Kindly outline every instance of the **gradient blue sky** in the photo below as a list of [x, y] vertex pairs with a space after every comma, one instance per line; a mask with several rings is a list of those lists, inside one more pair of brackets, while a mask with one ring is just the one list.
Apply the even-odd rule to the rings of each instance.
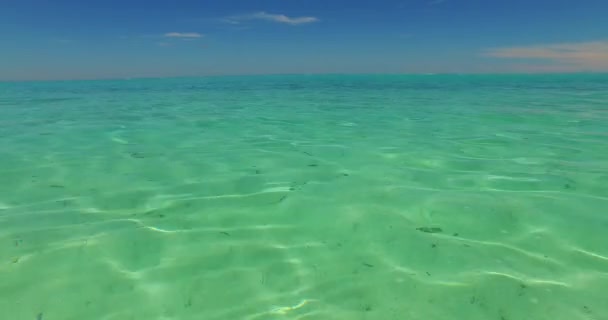
[[0, 80], [99, 78], [231, 74], [288, 73], [451, 73], [608, 71], [608, 1], [604, 0], [353, 0], [179, 0], [175, 1], [83, 0], [2, 0], [0, 15]]

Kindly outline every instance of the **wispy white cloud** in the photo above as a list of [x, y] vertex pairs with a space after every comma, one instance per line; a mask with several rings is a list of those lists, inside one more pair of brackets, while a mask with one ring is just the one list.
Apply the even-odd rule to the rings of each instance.
[[171, 38], [177, 38], [190, 39], [194, 39], [203, 37], [203, 35], [198, 33], [192, 32], [181, 33], [179, 32], [170, 32], [164, 34], [164, 37]]
[[533, 59], [551, 63], [551, 66], [540, 66], [537, 68], [550, 68], [553, 70], [562, 69], [565, 71], [604, 71], [608, 70], [608, 40], [599, 41], [572, 43], [545, 44], [528, 46], [496, 48], [490, 49], [483, 52], [485, 56], [507, 59]]
[[286, 15], [280, 14], [272, 14], [263, 11], [245, 15], [234, 16], [223, 19], [224, 22], [232, 24], [239, 24], [244, 21], [249, 20], [261, 20], [292, 25], [299, 25], [312, 23], [320, 21], [317, 17], [308, 16], [296, 17], [290, 17]]

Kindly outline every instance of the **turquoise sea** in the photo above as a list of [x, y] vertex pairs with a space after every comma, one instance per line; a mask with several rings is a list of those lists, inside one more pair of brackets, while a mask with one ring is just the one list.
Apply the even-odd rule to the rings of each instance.
[[608, 320], [608, 75], [345, 75], [306, 76], [302, 75], [126, 80], [0, 83], [0, 320], [135, 320], [306, 319], [351, 320], [355, 319], [580, 320]]

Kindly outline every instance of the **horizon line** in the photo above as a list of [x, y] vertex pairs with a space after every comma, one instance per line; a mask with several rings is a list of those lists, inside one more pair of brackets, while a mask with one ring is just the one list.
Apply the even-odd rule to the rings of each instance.
[[553, 76], [576, 75], [608, 75], [608, 71], [573, 71], [551, 72], [538, 72], [505, 71], [501, 72], [414, 72], [410, 73], [404, 72], [397, 72], [393, 73], [383, 72], [374, 73], [370, 72], [365, 73], [355, 72], [336, 72], [302, 73], [259, 73], [227, 74], [189, 75], [161, 76], [144, 76], [122, 77], [77, 78], [55, 79], [21, 79], [17, 80], [0, 79], [0, 83], [46, 82], [64, 82], [87, 81], [121, 81], [144, 80], [178, 79], [189, 78], [207, 78], [230, 77], [256, 77], [297, 76], [337, 76], [341, 75], [356, 76], [385, 76], [389, 75], [394, 76], [431, 76], [435, 75], [440, 76], [450, 75], [455, 76], [511, 76], [515, 75], [542, 76], [552, 75]]

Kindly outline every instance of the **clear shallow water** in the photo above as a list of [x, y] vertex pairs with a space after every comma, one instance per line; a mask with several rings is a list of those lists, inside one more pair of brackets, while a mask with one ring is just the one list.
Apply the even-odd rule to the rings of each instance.
[[36, 83], [0, 83], [0, 319], [106, 319], [570, 319], [608, 319], [608, 211], [608, 76], [554, 76], [286, 76]]

